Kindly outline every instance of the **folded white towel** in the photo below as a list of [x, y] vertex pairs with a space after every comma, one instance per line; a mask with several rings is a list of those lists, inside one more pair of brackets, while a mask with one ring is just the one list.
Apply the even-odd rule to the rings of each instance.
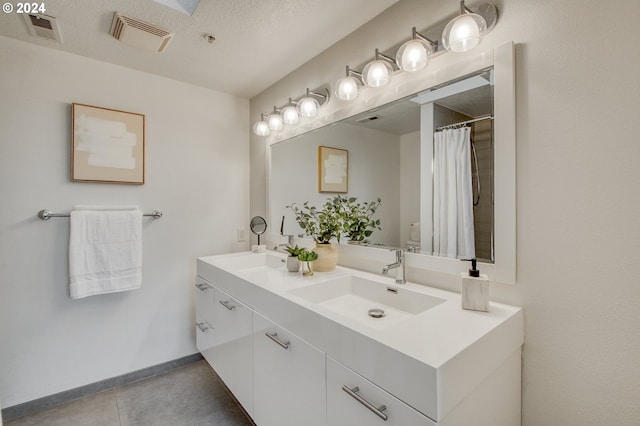
[[76, 206], [70, 214], [70, 239], [69, 252], [70, 292], [71, 298], [76, 299], [93, 295], [117, 292], [140, 288], [142, 281], [142, 213], [136, 206], [118, 207]]

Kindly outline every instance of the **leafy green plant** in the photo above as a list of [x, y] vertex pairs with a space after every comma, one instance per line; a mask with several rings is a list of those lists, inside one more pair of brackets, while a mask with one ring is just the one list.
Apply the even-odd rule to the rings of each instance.
[[374, 230], [381, 230], [379, 219], [374, 219], [374, 215], [381, 204], [380, 197], [373, 201], [360, 203], [355, 196], [348, 198], [338, 195], [333, 198], [332, 203], [338, 207], [342, 220], [342, 230], [347, 236], [350, 241], [363, 242], [373, 234]]
[[318, 244], [326, 244], [331, 242], [334, 238], [339, 242], [343, 227], [342, 216], [340, 210], [340, 203], [334, 199], [328, 199], [320, 209], [310, 205], [308, 201], [304, 203], [302, 207], [299, 207], [294, 203], [286, 207], [291, 209], [294, 213], [298, 224], [304, 231], [308, 235]]
[[296, 245], [294, 246], [288, 246], [283, 249], [291, 256], [296, 257], [298, 257], [300, 254], [306, 250], [303, 248], [301, 248]]
[[308, 250], [303, 249], [301, 253], [298, 256], [299, 261], [308, 262], [314, 261], [318, 259], [318, 254], [314, 251], [306, 251]]

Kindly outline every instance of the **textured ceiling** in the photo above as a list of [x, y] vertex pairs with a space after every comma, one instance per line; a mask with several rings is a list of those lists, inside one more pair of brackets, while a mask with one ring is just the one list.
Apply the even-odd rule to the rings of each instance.
[[[151, 0], [46, 0], [46, 15], [56, 17], [63, 39], [62, 44], [30, 36], [21, 17], [14, 13], [0, 13], [0, 35], [25, 41], [155, 74], [243, 97], [251, 98], [282, 78], [399, 0], [201, 0], [193, 15], [189, 16]], [[108, 34], [114, 11], [154, 24], [176, 34], [164, 53], [153, 53], [120, 43]], [[210, 44], [202, 37], [206, 32], [216, 37], [215, 44]]]

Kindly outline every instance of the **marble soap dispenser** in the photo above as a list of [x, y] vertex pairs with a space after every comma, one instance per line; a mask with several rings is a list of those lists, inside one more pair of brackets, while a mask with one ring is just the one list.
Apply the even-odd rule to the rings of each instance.
[[480, 272], [476, 267], [476, 259], [471, 259], [472, 267], [467, 273], [461, 273], [461, 302], [463, 309], [487, 312], [489, 311], [489, 282], [488, 277]]

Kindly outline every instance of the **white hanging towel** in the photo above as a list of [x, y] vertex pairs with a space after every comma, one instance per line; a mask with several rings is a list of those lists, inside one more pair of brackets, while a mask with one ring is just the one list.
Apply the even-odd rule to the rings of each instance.
[[88, 206], [77, 206], [70, 213], [70, 239], [69, 250], [70, 298], [77, 299], [94, 295], [118, 292], [141, 288], [142, 278], [142, 213], [136, 206], [114, 207]]

